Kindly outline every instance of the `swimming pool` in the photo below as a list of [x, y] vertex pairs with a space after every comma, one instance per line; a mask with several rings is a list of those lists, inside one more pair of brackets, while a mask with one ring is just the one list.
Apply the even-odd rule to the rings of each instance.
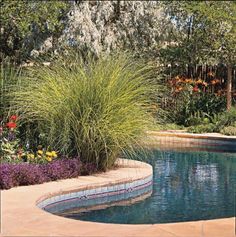
[[235, 203], [234, 189], [236, 166], [236, 154], [232, 153], [200, 152], [166, 151], [154, 150], [152, 162], [154, 172], [152, 192], [145, 196], [145, 200], [141, 199], [134, 202], [109, 205], [104, 206], [104, 209], [99, 208], [98, 210], [88, 211], [90, 209], [76, 211], [76, 210], [64, 213], [61, 211], [60, 215], [69, 218], [81, 220], [108, 223], [133, 224], [167, 223], [176, 222], [201, 220], [210, 219], [231, 217], [235, 216]]

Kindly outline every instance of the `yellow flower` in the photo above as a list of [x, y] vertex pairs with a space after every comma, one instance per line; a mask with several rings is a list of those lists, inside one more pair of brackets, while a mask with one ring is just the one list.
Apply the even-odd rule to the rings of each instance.
[[51, 152], [53, 158], [57, 158], [57, 153], [54, 151]]
[[52, 157], [52, 152], [46, 152], [46, 156], [48, 157]]
[[34, 159], [35, 157], [35, 155], [31, 153], [27, 155], [27, 158], [30, 159]]
[[42, 150], [38, 150], [37, 153], [38, 155], [42, 155], [43, 153], [43, 151]]
[[46, 157], [47, 161], [50, 161], [48, 162], [52, 161], [52, 158], [48, 156]]

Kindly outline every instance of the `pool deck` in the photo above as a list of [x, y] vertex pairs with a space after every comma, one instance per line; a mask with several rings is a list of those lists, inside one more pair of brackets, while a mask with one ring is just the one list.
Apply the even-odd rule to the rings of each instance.
[[1, 191], [1, 232], [0, 236], [39, 236], [43, 237], [50, 236], [76, 236], [93, 237], [97, 236], [102, 237], [113, 237], [132, 236], [147, 237], [151, 236], [160, 237], [235, 237], [235, 218], [230, 218], [190, 222], [172, 223], [168, 224], [138, 225], [112, 224], [88, 222], [70, 219], [54, 215], [46, 212], [37, 207], [36, 204], [42, 197], [48, 197], [60, 193], [66, 192], [83, 188], [84, 189], [102, 186], [108, 184], [114, 184], [142, 178], [152, 174], [152, 170], [151, 166], [141, 162], [129, 160], [119, 160], [119, 168], [105, 173], [96, 174], [91, 176], [82, 176], [77, 178], [57, 181], [31, 186], [23, 186]]

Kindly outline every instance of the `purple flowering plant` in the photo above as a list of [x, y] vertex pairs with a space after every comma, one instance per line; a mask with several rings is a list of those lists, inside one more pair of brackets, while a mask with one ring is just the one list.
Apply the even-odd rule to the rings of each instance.
[[75, 178], [81, 175], [85, 175], [93, 173], [97, 171], [96, 165], [92, 164], [82, 164], [79, 158], [72, 158], [62, 157], [64, 158], [53, 160], [52, 162], [48, 163], [41, 164], [24, 162], [20, 163], [0, 163], [0, 189], [9, 189], [16, 186], [39, 184], [46, 182], [53, 181], [62, 179]]

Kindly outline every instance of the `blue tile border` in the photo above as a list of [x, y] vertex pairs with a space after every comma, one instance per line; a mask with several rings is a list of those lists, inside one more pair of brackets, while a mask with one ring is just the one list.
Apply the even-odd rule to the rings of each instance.
[[[125, 200], [129, 198], [138, 196], [152, 190], [153, 176], [151, 175], [142, 179], [134, 180], [125, 183], [113, 184], [105, 186], [102, 186], [95, 188], [76, 191], [65, 194], [56, 195], [49, 198], [44, 199], [44, 200], [37, 203], [37, 206], [42, 209], [53, 213], [58, 210], [62, 211], [62, 206], [66, 207], [75, 205], [81, 207], [86, 206], [93, 205], [97, 203], [101, 204], [105, 204], [106, 202], [110, 202], [110, 200]], [[70, 204], [67, 203], [72, 203]]]

